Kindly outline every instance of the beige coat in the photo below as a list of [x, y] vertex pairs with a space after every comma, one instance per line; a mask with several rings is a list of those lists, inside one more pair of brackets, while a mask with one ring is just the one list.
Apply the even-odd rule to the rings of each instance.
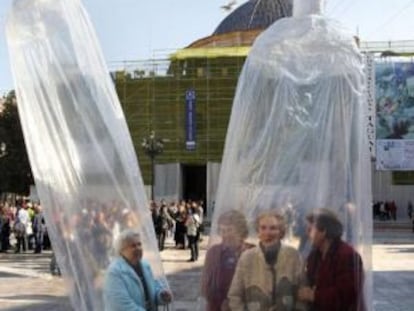
[[241, 256], [237, 265], [236, 269], [228, 295], [230, 307], [232, 311], [280, 311], [306, 310], [304, 305], [296, 302], [296, 293], [298, 286], [303, 284], [305, 278], [304, 275], [303, 263], [297, 250], [289, 246], [282, 245], [280, 249], [277, 261], [274, 267], [276, 272], [276, 304], [272, 303], [273, 274], [270, 267], [266, 262], [262, 250], [258, 247], [245, 251]]

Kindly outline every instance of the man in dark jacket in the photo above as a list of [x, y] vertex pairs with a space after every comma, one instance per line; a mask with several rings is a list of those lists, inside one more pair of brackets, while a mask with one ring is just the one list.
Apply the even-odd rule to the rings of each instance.
[[325, 209], [319, 209], [307, 216], [308, 226], [308, 236], [314, 248], [309, 255], [307, 259], [307, 274], [309, 286], [300, 288], [297, 295], [299, 299], [310, 304], [310, 310], [315, 311], [365, 311], [365, 307], [363, 297], [363, 289], [364, 277], [362, 260], [359, 254], [348, 244], [341, 240], [343, 229], [342, 225], [334, 213]]
[[157, 236], [159, 248], [160, 251], [164, 250], [165, 242], [168, 232], [172, 227], [173, 223], [173, 221], [171, 217], [168, 212], [168, 210], [166, 205], [161, 205], [160, 209], [157, 216], [156, 215], [155, 224], [155, 229]]
[[32, 228], [33, 228], [33, 232], [35, 239], [35, 248], [34, 253], [41, 253], [43, 246], [44, 237], [46, 229], [45, 221], [41, 205], [37, 205], [35, 208], [35, 216], [34, 216]]

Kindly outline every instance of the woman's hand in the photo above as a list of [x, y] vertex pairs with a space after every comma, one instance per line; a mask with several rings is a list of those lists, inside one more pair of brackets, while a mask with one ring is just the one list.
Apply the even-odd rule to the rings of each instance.
[[229, 303], [228, 299], [225, 299], [222, 304], [221, 307], [220, 311], [231, 311], [229, 304]]
[[167, 290], [163, 290], [162, 292], [161, 290], [160, 296], [161, 300], [165, 303], [170, 303], [172, 300], [172, 294], [171, 292]]
[[306, 302], [313, 302], [315, 297], [315, 290], [309, 287], [303, 287], [298, 290], [298, 300]]

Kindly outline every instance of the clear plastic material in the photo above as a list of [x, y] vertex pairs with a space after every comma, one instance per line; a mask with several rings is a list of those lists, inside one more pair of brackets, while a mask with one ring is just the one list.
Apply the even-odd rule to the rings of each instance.
[[310, 0], [306, 1], [300, 0], [293, 0], [293, 17], [304, 17], [308, 15], [314, 14], [317, 15], [321, 15], [324, 9], [325, 4], [325, 0]]
[[[344, 226], [343, 239], [354, 247], [362, 258], [365, 271], [365, 302], [371, 311], [371, 258], [372, 226], [370, 165], [365, 123], [366, 109], [364, 102], [364, 80], [362, 59], [353, 37], [336, 22], [318, 14], [322, 7], [321, 1], [303, 1], [294, 2], [295, 17], [279, 19], [257, 38], [246, 61], [239, 80], [233, 105], [222, 164], [209, 244], [203, 283], [202, 296], [208, 296], [208, 287], [219, 286], [211, 265], [212, 251], [225, 242], [220, 222], [223, 215], [235, 209], [244, 215], [249, 228], [249, 236], [245, 241], [257, 245], [255, 218], [265, 209], [278, 209], [284, 214], [289, 226], [283, 243], [292, 245], [300, 251], [305, 261], [309, 250], [306, 234], [306, 215], [316, 208], [326, 208], [336, 213]], [[217, 261], [216, 271], [223, 267]]]
[[15, 0], [7, 24], [7, 36], [18, 101], [18, 106], [26, 143], [40, 199], [44, 208], [48, 229], [59, 266], [63, 274], [70, 282], [72, 289], [71, 299], [75, 310], [103, 310], [101, 292], [103, 275], [113, 254], [111, 250], [113, 241], [119, 232], [126, 228], [133, 228], [140, 231], [145, 257], [151, 264], [155, 277], [165, 283], [148, 204], [136, 156], [123, 113], [97, 41], [96, 35], [80, 0]]

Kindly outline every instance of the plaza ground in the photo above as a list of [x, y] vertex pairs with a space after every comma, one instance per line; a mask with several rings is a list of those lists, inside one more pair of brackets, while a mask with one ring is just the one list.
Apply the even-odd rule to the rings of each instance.
[[[373, 249], [373, 274], [374, 288], [373, 303], [375, 311], [414, 311], [414, 296], [412, 292], [414, 285], [414, 234], [406, 221], [401, 221], [396, 224], [390, 225], [377, 223], [375, 227]], [[21, 311], [25, 310], [36, 311], [67, 311], [72, 310], [67, 297], [67, 290], [63, 279], [49, 275], [50, 251], [39, 255], [30, 253], [22, 254], [0, 254], [0, 310]], [[167, 249], [162, 252], [163, 265], [175, 297], [174, 307], [176, 311], [196, 311], [200, 275], [204, 260], [207, 238], [205, 238], [201, 246], [200, 261], [192, 263], [187, 262], [189, 255], [189, 250], [175, 250], [170, 239], [167, 243]]]

